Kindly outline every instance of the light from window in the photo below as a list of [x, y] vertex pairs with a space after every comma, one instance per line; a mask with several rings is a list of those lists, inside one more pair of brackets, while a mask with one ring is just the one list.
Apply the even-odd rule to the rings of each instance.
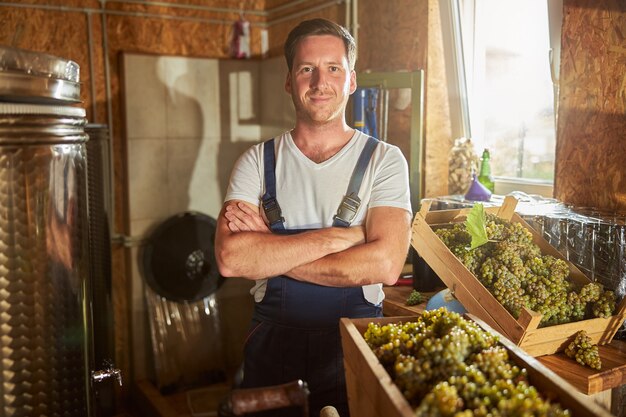
[[477, 1], [461, 0], [461, 23], [468, 95], [470, 121], [472, 137], [478, 153], [484, 148], [490, 148], [492, 160], [492, 172], [494, 176], [545, 180], [552, 181], [554, 176], [555, 135], [554, 96], [549, 57], [550, 45], [548, 18], [548, 9], [545, 1], [495, 0], [481, 0]]

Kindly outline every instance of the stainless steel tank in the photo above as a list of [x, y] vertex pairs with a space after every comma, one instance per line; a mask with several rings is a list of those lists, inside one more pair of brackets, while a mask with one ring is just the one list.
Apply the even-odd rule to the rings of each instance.
[[2, 376], [0, 383], [0, 416], [62, 415], [79, 416], [90, 415], [89, 390], [90, 379], [88, 361], [91, 348], [88, 334], [89, 322], [88, 237], [87, 208], [85, 111], [79, 107], [0, 103], [0, 349]]
[[[99, 382], [112, 376], [121, 381], [121, 375], [111, 364], [104, 370], [94, 371], [92, 276], [96, 268], [89, 239], [100, 233], [100, 229], [89, 224], [89, 200], [86, 120], [85, 109], [76, 106], [80, 101], [79, 67], [75, 62], [44, 54], [0, 46], [0, 416], [105, 416], [93, 403]], [[99, 256], [99, 267], [110, 261]]]

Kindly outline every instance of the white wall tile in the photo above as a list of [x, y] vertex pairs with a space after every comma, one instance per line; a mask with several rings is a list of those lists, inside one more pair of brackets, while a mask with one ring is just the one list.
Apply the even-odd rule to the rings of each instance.
[[131, 141], [137, 138], [158, 138], [164, 136], [166, 125], [166, 108], [165, 104], [166, 88], [158, 73], [158, 57], [134, 54], [124, 54], [124, 79], [127, 138]]
[[[151, 218], [130, 220], [130, 224], [131, 236], [135, 239], [139, 240], [146, 239], [155, 228], [160, 224], [167, 219], [167, 216], [163, 216]], [[138, 241], [137, 244], [141, 244], [143, 243]]]
[[137, 139], [128, 142], [129, 206], [129, 216], [131, 220], [159, 218], [167, 215], [167, 189], [168, 179], [166, 145], [166, 138], [160, 139]]
[[166, 77], [167, 93], [166, 97], [167, 115], [167, 137], [172, 139], [183, 138], [215, 137], [220, 135], [220, 112], [219, 79], [218, 75], [219, 67], [218, 60], [200, 59], [177, 57], [161, 57], [159, 64]]
[[261, 66], [260, 81], [258, 87], [260, 90], [261, 123], [265, 129], [270, 128], [276, 128], [280, 131], [284, 131], [295, 127], [295, 111], [291, 100], [291, 96], [284, 89], [287, 72], [286, 62], [283, 57], [275, 57], [263, 61]]
[[228, 137], [230, 142], [236, 142], [243, 141], [256, 142], [261, 139], [261, 111], [259, 105], [259, 73], [261, 64], [257, 61], [239, 60], [222, 60], [220, 64], [220, 109], [222, 125], [222, 136]]
[[217, 172], [218, 166], [219, 142], [213, 139], [206, 138], [184, 139], [168, 140], [167, 144], [169, 185], [168, 190], [169, 202], [169, 213], [177, 213], [188, 210], [198, 211], [216, 218], [220, 211], [223, 199]]
[[[197, 157], [190, 183], [190, 209], [201, 211], [215, 218], [217, 218], [221, 209], [225, 192], [225, 187], [221, 187], [221, 183], [227, 183], [228, 179], [223, 177], [220, 173], [220, 168], [224, 168], [224, 164], [227, 159], [222, 158], [221, 143], [214, 141], [203, 139]], [[233, 168], [231, 164], [229, 168]]]

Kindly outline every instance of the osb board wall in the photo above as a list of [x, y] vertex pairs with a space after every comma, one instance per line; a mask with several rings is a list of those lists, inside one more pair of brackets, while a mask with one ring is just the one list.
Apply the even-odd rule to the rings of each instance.
[[425, 114], [425, 184], [424, 197], [434, 197], [448, 194], [448, 183], [449, 157], [453, 142], [449, 108], [447, 83], [439, 5], [439, 0], [429, 0], [428, 23], [428, 55], [425, 100], [427, 104]]
[[556, 152], [555, 196], [564, 202], [578, 206], [595, 207], [605, 210], [626, 212], [626, 142], [624, 133], [626, 129], [626, 31], [626, 2], [619, 0], [565, 0], [562, 33], [562, 46], [560, 76], [560, 90], [558, 120], [558, 136]]
[[[425, 6], [427, 2], [421, 1], [402, 0], [390, 2], [382, 2], [375, 0], [360, 0], [358, 4], [358, 47], [357, 72], [376, 72], [411, 71], [425, 68], [425, 55], [427, 10]], [[387, 127], [387, 141], [398, 146], [409, 161], [410, 149], [409, 145], [411, 105], [399, 111], [394, 105], [398, 92], [391, 90], [389, 94], [389, 117]]]
[[316, 11], [315, 7], [310, 8], [311, 12], [299, 13], [297, 18], [289, 18], [289, 15], [284, 16], [285, 12], [293, 12], [293, 9], [281, 10], [280, 13], [273, 13], [275, 23], [270, 24], [269, 29], [269, 47], [268, 56], [283, 56], [283, 47], [284, 41], [287, 37], [288, 33], [301, 21], [313, 18], [323, 18], [331, 20], [343, 25], [345, 22], [345, 8], [341, 6], [334, 7], [325, 8]]
[[[376, 0], [360, 0], [358, 4], [358, 49], [357, 71], [414, 71], [420, 69], [425, 70], [424, 118], [423, 171], [424, 185], [423, 196], [432, 196], [446, 194], [447, 186], [447, 156], [450, 145], [450, 138], [448, 116], [445, 112], [447, 105], [443, 64], [438, 2], [434, 0], [429, 1], [397, 0], [390, 2], [383, 2]], [[390, 106], [387, 136], [389, 142], [398, 145], [408, 159], [410, 148], [410, 124], [411, 106], [401, 109], [394, 105], [399, 97], [397, 91], [390, 91]]]
[[[47, 53], [75, 61], [80, 65], [83, 88], [81, 88], [81, 99], [85, 103], [91, 103], [93, 99], [93, 92], [84, 86], [89, 86], [93, 80], [89, 71], [90, 58], [89, 41], [88, 43], [90, 15], [79, 9], [68, 6], [67, 10], [47, 10], [35, 8], [19, 8], [0, 5], [0, 44], [7, 46], [21, 47], [30, 50]], [[89, 6], [97, 7], [97, 1], [94, 0]]]

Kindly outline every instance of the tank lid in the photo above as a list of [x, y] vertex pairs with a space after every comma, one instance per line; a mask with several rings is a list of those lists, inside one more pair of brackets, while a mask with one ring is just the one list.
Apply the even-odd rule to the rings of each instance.
[[80, 82], [79, 75], [79, 66], [76, 62], [51, 55], [43, 53], [24, 50], [22, 49], [4, 46], [0, 46], [0, 72], [15, 72], [32, 75], [58, 79], [77, 83]]
[[64, 102], [75, 103], [80, 101], [80, 67], [76, 62], [51, 55], [5, 46], [0, 46], [0, 101], [37, 102]]

